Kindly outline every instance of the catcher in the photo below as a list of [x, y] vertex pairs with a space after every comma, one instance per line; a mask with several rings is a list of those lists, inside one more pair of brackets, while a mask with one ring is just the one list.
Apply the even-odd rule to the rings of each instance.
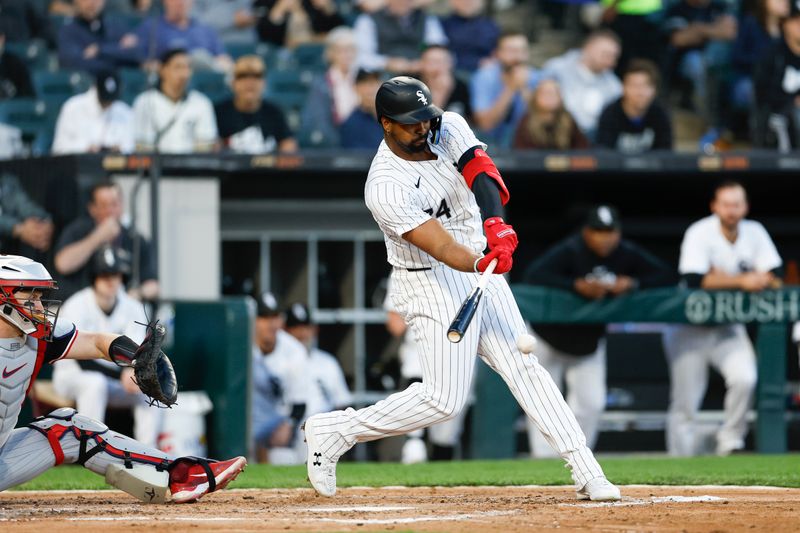
[[193, 457], [174, 458], [109, 429], [102, 423], [81, 415], [71, 408], [60, 408], [31, 422], [27, 428], [14, 429], [25, 397], [43, 363], [52, 363], [61, 359], [106, 359], [126, 368], [141, 389], [153, 402], [167, 406], [176, 402], [177, 384], [170, 360], [159, 350], [165, 331], [158, 323], [148, 325], [148, 333], [141, 347], [127, 337], [114, 334], [78, 332], [74, 325], [56, 322], [57, 313], [50, 310], [59, 303], [45, 298], [57, 284], [41, 264], [21, 256], [0, 255], [0, 414], [0, 491], [21, 484], [62, 463], [79, 464], [105, 477], [107, 483], [147, 503], [191, 502], [210, 492], [222, 489], [244, 469], [246, 462], [244, 456], [222, 461]]

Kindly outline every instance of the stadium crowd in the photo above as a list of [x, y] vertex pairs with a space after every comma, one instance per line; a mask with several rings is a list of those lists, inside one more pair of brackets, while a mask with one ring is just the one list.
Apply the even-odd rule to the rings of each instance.
[[[493, 148], [536, 150], [603, 148], [629, 153], [692, 146], [706, 151], [751, 146], [790, 150], [797, 141], [800, 68], [800, 6], [789, 0], [635, 0], [583, 2], [571, 7], [553, 0], [537, 3], [465, 0], [1, 0], [0, 5], [0, 132], [7, 156], [25, 154], [152, 151], [179, 153], [213, 150], [254, 153], [323, 148], [375, 148], [379, 131], [374, 124], [373, 98], [380, 80], [399, 74], [418, 75], [430, 88], [438, 106], [463, 114]], [[681, 117], [695, 119], [695, 128], [680, 127]], [[559, 34], [557, 44], [546, 40]]]

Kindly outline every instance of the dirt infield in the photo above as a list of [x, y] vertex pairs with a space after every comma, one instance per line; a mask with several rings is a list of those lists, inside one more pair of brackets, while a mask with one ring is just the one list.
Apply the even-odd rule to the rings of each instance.
[[623, 502], [609, 504], [576, 501], [569, 487], [345, 488], [333, 499], [318, 498], [308, 489], [282, 490], [232, 490], [208, 496], [199, 503], [188, 505], [144, 505], [117, 491], [35, 492], [0, 492], [0, 531], [12, 533], [69, 532], [127, 532], [131, 531], [166, 532], [234, 531], [238, 532], [335, 531], [516, 532], [547, 531], [678, 531], [701, 532], [743, 531], [800, 532], [800, 490], [751, 487], [667, 487], [623, 486]]

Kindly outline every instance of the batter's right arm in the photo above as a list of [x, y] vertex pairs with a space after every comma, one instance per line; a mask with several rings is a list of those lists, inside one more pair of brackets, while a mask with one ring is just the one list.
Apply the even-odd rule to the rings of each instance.
[[500, 274], [510, 270], [512, 261], [510, 253], [498, 252], [491, 252], [485, 256], [473, 252], [468, 248], [456, 242], [453, 238], [441, 225], [437, 220], [431, 219], [402, 235], [405, 240], [421, 249], [439, 261], [456, 270], [467, 272], [483, 271], [492, 259], [498, 257], [498, 264], [494, 272]]
[[439, 261], [456, 270], [464, 272], [474, 272], [474, 265], [481, 256], [455, 241], [451, 235], [445, 230], [437, 220], [431, 219], [402, 235], [403, 239], [424, 251]]

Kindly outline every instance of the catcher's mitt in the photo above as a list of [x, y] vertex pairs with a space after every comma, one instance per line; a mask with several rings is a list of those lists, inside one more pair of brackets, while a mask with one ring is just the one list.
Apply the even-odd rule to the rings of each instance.
[[167, 329], [155, 320], [147, 324], [147, 333], [144, 340], [134, 355], [131, 365], [134, 369], [135, 380], [140, 389], [150, 400], [150, 404], [159, 407], [169, 407], [175, 403], [177, 398], [177, 382], [173, 367], [169, 359], [161, 350], [161, 345]]

